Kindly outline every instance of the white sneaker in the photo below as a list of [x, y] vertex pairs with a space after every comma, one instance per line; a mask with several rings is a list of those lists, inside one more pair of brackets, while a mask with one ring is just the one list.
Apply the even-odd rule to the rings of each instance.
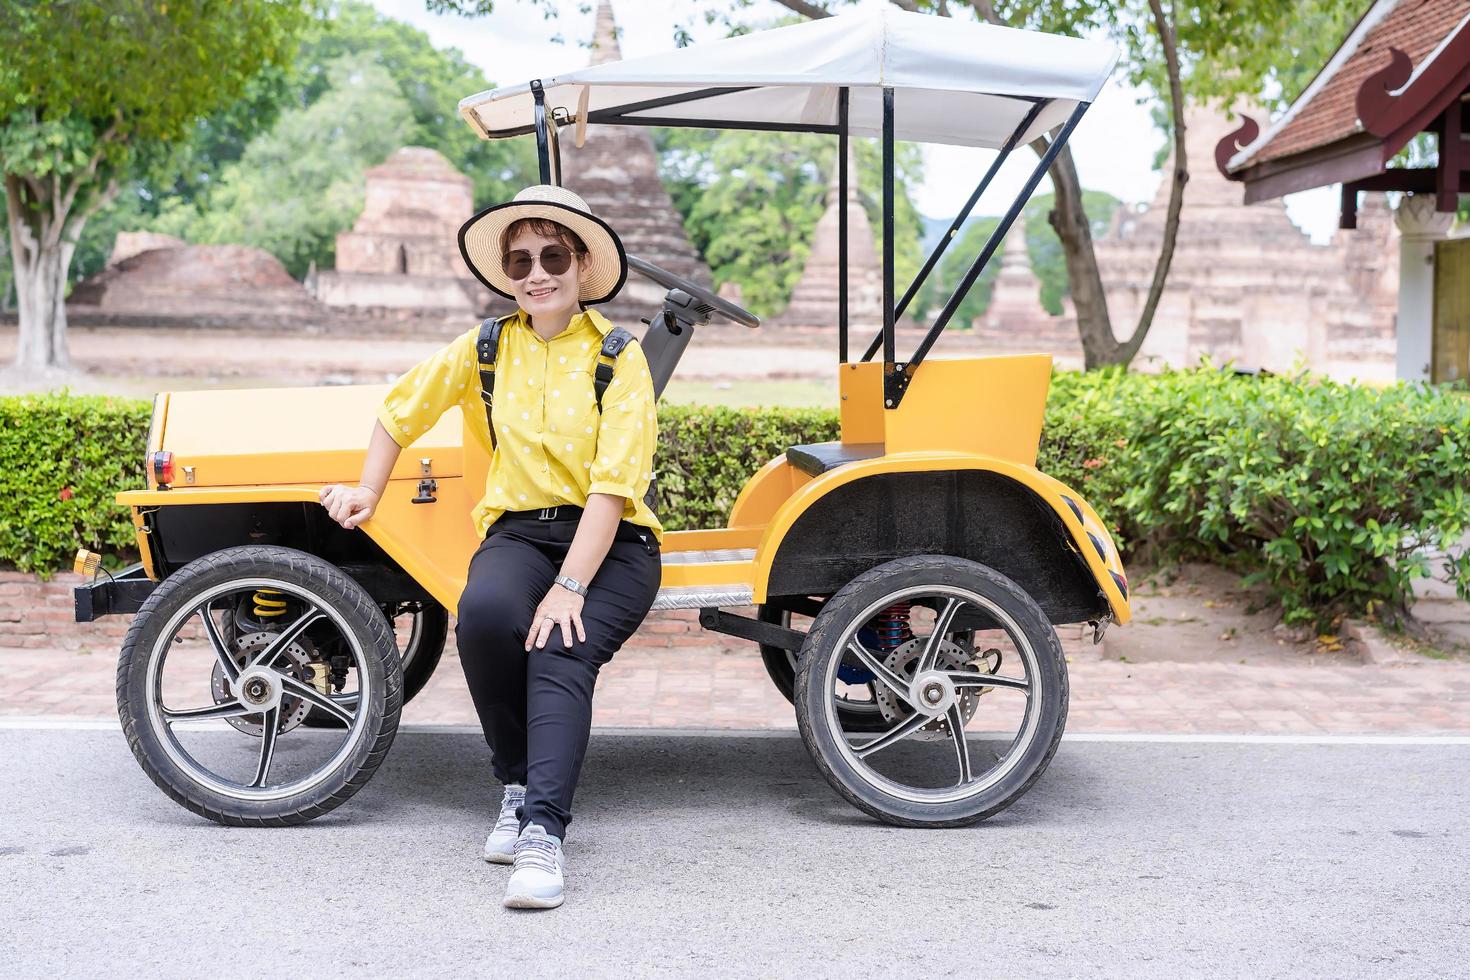
[[519, 833], [519, 819], [517, 815], [517, 808], [523, 805], [526, 791], [524, 786], [519, 784], [506, 784], [499, 814], [493, 830], [486, 840], [483, 854], [485, 861], [501, 864], [513, 864], [515, 846]]
[[540, 824], [528, 824], [517, 840], [514, 849], [514, 871], [507, 885], [502, 905], [508, 908], [545, 909], [559, 907], [563, 902], [563, 856], [561, 839], [547, 834]]

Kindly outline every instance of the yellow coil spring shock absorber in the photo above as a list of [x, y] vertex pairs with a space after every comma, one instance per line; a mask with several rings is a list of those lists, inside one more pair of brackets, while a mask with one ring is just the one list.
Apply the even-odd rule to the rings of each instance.
[[256, 591], [253, 596], [254, 605], [252, 611], [254, 616], [261, 620], [272, 619], [284, 615], [287, 610], [287, 604], [285, 598], [279, 598], [283, 594], [278, 590], [262, 588]]

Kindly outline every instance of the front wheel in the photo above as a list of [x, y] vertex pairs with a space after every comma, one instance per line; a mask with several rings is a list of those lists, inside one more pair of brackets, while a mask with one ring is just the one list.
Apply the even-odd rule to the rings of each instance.
[[[920, 556], [893, 560], [868, 571], [837, 592], [815, 618], [799, 658], [794, 694], [800, 735], [824, 777], [850, 804], [886, 822], [902, 826], [961, 827], [1000, 812], [1023, 795], [1045, 770], [1056, 750], [1064, 730], [1068, 696], [1065, 662], [1056, 633], [1035, 601], [1011, 580], [985, 565], [949, 556]], [[856, 732], [844, 725], [838, 709], [842, 669], [862, 666], [876, 677], [877, 699], [887, 727], [879, 734]], [[892, 626], [880, 647], [865, 639], [859, 631], [880, 616]]]
[[[244, 545], [197, 558], [163, 581], [144, 603], [126, 635], [118, 667], [117, 698], [124, 735], [144, 771], [169, 796], [189, 810], [225, 825], [276, 826], [306, 822], [339, 806], [363, 787], [386, 755], [396, 732], [403, 696], [401, 663], [387, 620], [372, 599], [351, 577], [313, 555], [284, 547]], [[272, 625], [248, 631], [229, 630], [226, 623], [247, 597], [272, 614]], [[313, 710], [329, 714], [340, 727], [315, 730], [302, 724]]]

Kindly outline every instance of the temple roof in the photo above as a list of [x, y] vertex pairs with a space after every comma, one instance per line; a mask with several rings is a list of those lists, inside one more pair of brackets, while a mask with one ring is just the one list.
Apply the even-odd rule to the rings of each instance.
[[1250, 119], [1229, 144], [1222, 143], [1216, 159], [1231, 177], [1247, 181], [1247, 203], [1317, 186], [1360, 179], [1380, 172], [1398, 151], [1464, 91], [1470, 71], [1470, 14], [1463, 0], [1376, 0], [1306, 89], [1279, 118], [1262, 133]]

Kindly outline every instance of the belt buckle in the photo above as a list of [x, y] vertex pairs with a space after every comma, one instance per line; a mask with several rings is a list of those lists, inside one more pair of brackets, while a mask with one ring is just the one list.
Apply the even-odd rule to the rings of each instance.
[[537, 515], [539, 520], [551, 520], [555, 519], [556, 514], [558, 507], [545, 507], [540, 510]]

